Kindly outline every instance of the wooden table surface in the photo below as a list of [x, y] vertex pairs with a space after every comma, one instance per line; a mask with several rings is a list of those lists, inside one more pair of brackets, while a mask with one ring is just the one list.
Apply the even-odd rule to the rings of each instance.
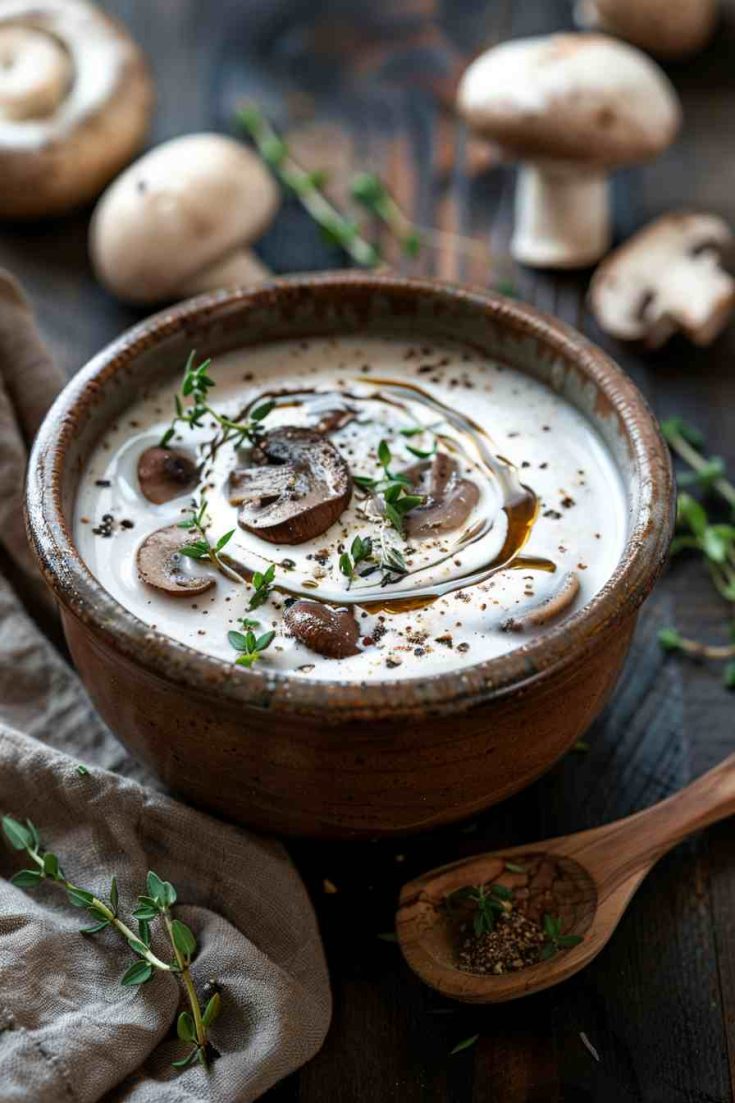
[[[557, 990], [500, 1008], [462, 1009], [438, 998], [408, 972], [395, 946], [376, 937], [389, 930], [399, 881], [440, 861], [510, 841], [525, 841], [583, 825], [589, 772], [568, 763], [481, 822], [391, 846], [294, 846], [293, 852], [315, 896], [332, 970], [336, 1013], [326, 1046], [311, 1064], [270, 1093], [272, 1103], [361, 1103], [566, 1101], [723, 1103], [733, 1098], [735, 1059], [735, 829], [726, 823], [668, 855], [647, 879], [605, 953], [586, 971]], [[501, 256], [508, 251], [513, 171], [498, 164], [479, 174], [464, 132], [445, 110], [457, 72], [467, 57], [498, 40], [570, 27], [570, 4], [565, 0], [386, 0], [372, 6], [349, 0], [107, 0], [102, 5], [123, 19], [149, 52], [158, 88], [155, 140], [205, 128], [228, 129], [237, 99], [255, 95], [281, 127], [312, 113], [332, 119], [352, 137], [354, 167], [379, 168], [406, 207], [422, 223], [471, 232]], [[677, 144], [654, 164], [617, 175], [614, 186], [616, 232], [620, 238], [667, 208], [695, 205], [735, 221], [735, 4], [729, 0], [717, 38], [702, 56], [669, 68], [684, 103], [685, 127]], [[585, 273], [558, 277], [518, 270], [512, 274], [521, 297], [577, 325], [612, 352], [640, 385], [660, 416], [683, 414], [705, 431], [710, 449], [735, 464], [735, 325], [710, 350], [695, 350], [681, 340], [646, 358], [602, 337], [584, 310]], [[87, 213], [49, 224], [0, 227], [0, 261], [23, 279], [53, 350], [70, 373], [141, 314], [113, 302], [94, 282], [86, 257]], [[720, 686], [719, 671], [674, 660], [665, 664], [666, 698], [681, 701], [679, 782], [720, 760], [733, 746], [733, 697]], [[677, 625], [688, 634], [723, 640], [727, 614], [695, 561], [672, 568], [659, 589]], [[298, 207], [288, 202], [259, 250], [277, 272], [339, 266], [345, 261], [321, 239]], [[449, 252], [418, 260], [415, 271], [488, 283], [488, 270]], [[607, 817], [630, 809], [617, 773], [606, 796]], [[457, 1041], [478, 1034], [478, 1042], [457, 1055], [449, 1055]], [[324, 877], [340, 891], [324, 894]]]

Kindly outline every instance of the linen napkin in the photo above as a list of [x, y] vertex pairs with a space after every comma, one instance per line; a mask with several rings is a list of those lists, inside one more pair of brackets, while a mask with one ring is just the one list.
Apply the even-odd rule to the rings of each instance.
[[[24, 865], [23, 855], [0, 843], [0, 1102], [87, 1103], [103, 1098], [148, 1103], [227, 1103], [253, 1100], [316, 1053], [329, 1027], [331, 1004], [328, 976], [315, 918], [304, 888], [283, 847], [183, 806], [157, 790], [141, 768], [133, 763], [96, 715], [72, 669], [31, 618], [17, 594], [43, 601], [22, 528], [22, 487], [28, 442], [63, 380], [37, 335], [29, 308], [13, 279], [0, 271], [0, 812], [34, 821], [47, 848], [58, 854], [66, 876], [76, 884], [107, 897], [113, 873], [118, 881], [122, 913], [128, 918], [150, 868], [177, 887], [179, 900], [174, 914], [190, 926], [200, 946], [191, 970], [200, 992], [209, 981], [221, 991], [222, 1010], [210, 1036], [220, 1055], [207, 1072], [197, 1064], [178, 1072], [170, 1063], [188, 1051], [175, 1032], [177, 1013], [186, 1008], [176, 978], [160, 972], [140, 988], [120, 986], [120, 978], [135, 958], [115, 931], [81, 935], [89, 915], [72, 907], [59, 887], [48, 881], [29, 891], [10, 884], [9, 877]], [[153, 949], [170, 958], [165, 939], [154, 934]]]

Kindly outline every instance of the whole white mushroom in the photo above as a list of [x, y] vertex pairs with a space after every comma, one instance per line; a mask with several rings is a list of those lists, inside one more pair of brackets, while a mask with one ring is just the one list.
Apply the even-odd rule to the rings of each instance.
[[472, 129], [497, 143], [509, 158], [521, 162], [516, 192], [515, 228], [510, 250], [518, 261], [536, 267], [565, 268], [583, 267], [594, 263], [609, 249], [611, 238], [607, 176], [612, 169], [653, 158], [669, 146], [680, 125], [680, 106], [675, 90], [657, 65], [637, 49], [607, 36], [591, 34], [562, 34], [509, 41], [485, 52], [469, 65], [459, 85], [457, 108]]
[[2, 0], [0, 7], [0, 218], [25, 218], [55, 215], [93, 199], [140, 148], [147, 130], [153, 105], [153, 88], [141, 51], [119, 24], [85, 0]]
[[273, 220], [279, 201], [279, 188], [253, 151], [233, 139], [214, 133], [200, 133], [173, 139], [151, 150], [126, 170], [102, 195], [90, 225], [90, 253], [96, 276], [115, 296], [133, 303], [165, 302], [215, 288], [252, 282], [263, 278], [268, 272], [249, 248]]
[[576, 22], [585, 29], [598, 29], [623, 38], [642, 49], [662, 58], [672, 58], [692, 54], [704, 47], [713, 33], [717, 18], [717, 0], [578, 0], [575, 9]]

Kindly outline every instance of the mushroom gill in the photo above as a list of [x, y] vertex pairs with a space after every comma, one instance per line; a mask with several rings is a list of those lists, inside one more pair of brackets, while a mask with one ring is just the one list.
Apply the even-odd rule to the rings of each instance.
[[236, 469], [230, 475], [228, 489], [229, 504], [240, 506], [238, 522], [242, 528], [270, 542], [293, 545], [303, 543], [324, 533], [341, 515], [349, 503], [352, 491], [352, 480], [346, 463], [336, 448], [316, 431], [304, 428], [286, 427], [268, 432], [253, 450], [253, 466]]

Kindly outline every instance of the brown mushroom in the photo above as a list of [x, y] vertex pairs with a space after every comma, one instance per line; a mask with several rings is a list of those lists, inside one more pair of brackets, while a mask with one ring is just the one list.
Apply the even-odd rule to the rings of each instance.
[[425, 496], [425, 502], [411, 510], [405, 517], [405, 530], [408, 537], [423, 538], [454, 531], [465, 522], [479, 500], [480, 492], [476, 483], [460, 476], [458, 462], [445, 453], [439, 452], [430, 460], [425, 460], [411, 466], [403, 472], [410, 480], [417, 493]]
[[346, 608], [335, 608], [317, 601], [307, 600], [298, 600], [288, 608], [284, 616], [284, 622], [290, 634], [307, 648], [327, 658], [339, 659], [358, 653], [357, 641], [359, 637], [359, 627], [352, 611]]
[[559, 617], [568, 610], [578, 595], [580, 588], [579, 576], [574, 572], [570, 571], [563, 575], [558, 586], [546, 599], [532, 606], [526, 611], [515, 617], [508, 618], [500, 626], [503, 631], [512, 631], [517, 632], [540, 627]]
[[181, 450], [154, 446], [146, 449], [139, 457], [137, 471], [139, 484], [141, 492], [146, 499], [155, 504], [162, 504], [182, 495], [196, 486], [199, 476], [197, 465], [189, 454]]
[[179, 596], [189, 596], [201, 594], [212, 587], [216, 583], [212, 576], [188, 574], [184, 568], [184, 558], [181, 554], [181, 547], [187, 543], [186, 533], [176, 524], [152, 532], [139, 546], [136, 558], [138, 574], [142, 582], [166, 593]]
[[254, 466], [234, 470], [230, 475], [228, 491], [230, 504], [241, 506], [238, 521], [241, 527], [272, 543], [300, 544], [324, 533], [340, 516], [349, 503], [352, 491], [352, 481], [347, 464], [334, 446], [317, 432], [306, 428], [284, 427], [266, 434], [253, 451]]

